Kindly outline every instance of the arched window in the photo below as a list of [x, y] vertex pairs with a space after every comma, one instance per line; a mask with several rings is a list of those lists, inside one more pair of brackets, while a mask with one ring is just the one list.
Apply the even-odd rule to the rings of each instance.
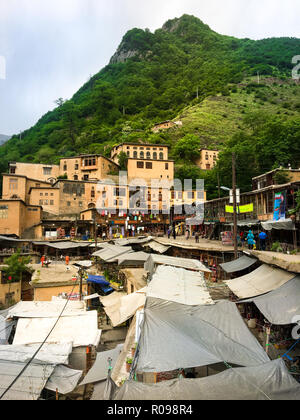
[[157, 152], [153, 152], [153, 160], [157, 160]]
[[151, 155], [149, 151], [146, 153], [146, 158], [149, 159], [151, 159]]
[[136, 158], [138, 158], [138, 154], [137, 151], [134, 151], [133, 153], [133, 157]]
[[78, 176], [76, 175], [74, 175], [74, 180], [77, 181], [78, 180]]
[[140, 153], [140, 158], [143, 159], [144, 157], [144, 153], [142, 150]]
[[163, 152], [160, 152], [159, 155], [159, 159], [161, 160], [165, 159], [164, 158]]

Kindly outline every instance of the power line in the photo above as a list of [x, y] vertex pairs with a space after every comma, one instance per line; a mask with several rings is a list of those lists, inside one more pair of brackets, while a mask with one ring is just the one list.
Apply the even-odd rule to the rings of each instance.
[[27, 368], [32, 362], [38, 353], [46, 342], [49, 337], [56, 326], [64, 311], [73, 293], [76, 283], [75, 283], [71, 292], [63, 308], [54, 325], [44, 340], [36, 351], [30, 359], [17, 376], [1, 395], [0, 400], [5, 396], [5, 395], [12, 387], [20, 377], [25, 371]]

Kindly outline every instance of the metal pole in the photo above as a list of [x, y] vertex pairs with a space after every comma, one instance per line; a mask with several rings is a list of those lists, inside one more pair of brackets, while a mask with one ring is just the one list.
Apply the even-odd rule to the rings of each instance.
[[236, 160], [235, 153], [232, 153], [232, 178], [233, 198], [233, 225], [234, 223], [233, 232], [234, 253], [234, 256], [236, 260], [238, 257], [237, 236], [237, 214], [236, 185]]

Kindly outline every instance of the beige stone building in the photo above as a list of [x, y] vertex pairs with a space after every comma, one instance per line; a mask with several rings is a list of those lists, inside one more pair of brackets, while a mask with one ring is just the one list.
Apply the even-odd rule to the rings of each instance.
[[51, 188], [52, 184], [48, 182], [42, 181], [37, 179], [33, 179], [24, 175], [17, 175], [3, 174], [2, 193], [2, 199], [18, 199], [23, 200], [25, 203], [29, 203], [30, 190], [34, 187], [38, 188], [43, 187]]
[[16, 162], [9, 162], [9, 174], [21, 175], [35, 179], [51, 183], [55, 182], [60, 173], [60, 169], [58, 165], [43, 164]]
[[82, 155], [68, 158], [64, 158], [60, 160], [60, 175], [62, 176], [66, 175], [68, 180], [80, 181], [84, 181], [105, 179], [109, 174], [113, 173], [117, 173], [119, 170], [119, 166], [113, 161], [101, 155]]
[[116, 146], [112, 149], [111, 154], [111, 158], [114, 162], [118, 164], [118, 158], [120, 153], [123, 152], [130, 158], [136, 159], [159, 160], [168, 160], [168, 152], [169, 146], [165, 145], [142, 144], [130, 143], [123, 143]]
[[211, 170], [216, 165], [218, 158], [220, 152], [218, 150], [214, 150], [202, 149], [200, 152], [200, 156], [196, 162], [197, 165], [200, 169], [205, 170]]
[[8, 200], [2, 199], [0, 202], [0, 235], [10, 235], [14, 234], [21, 237], [24, 232], [28, 229], [39, 224], [41, 219], [41, 214], [42, 210], [41, 206], [36, 206], [26, 205], [25, 202], [19, 199], [12, 200]]
[[166, 121], [164, 121], [157, 124], [151, 129], [153, 131], [151, 132], [157, 133], [157, 132], [169, 129], [177, 125], [175, 122], [168, 120]]
[[128, 170], [128, 178], [129, 182], [134, 179], [142, 179], [149, 183], [152, 179], [161, 180], [167, 180], [172, 182], [174, 178], [174, 161], [170, 160], [159, 160], [141, 159], [129, 158], [128, 161], [127, 172]]

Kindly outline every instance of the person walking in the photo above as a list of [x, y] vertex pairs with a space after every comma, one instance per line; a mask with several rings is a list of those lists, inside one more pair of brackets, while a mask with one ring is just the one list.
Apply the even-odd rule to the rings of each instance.
[[188, 228], [186, 231], [186, 239], [189, 240], [190, 236], [190, 231]]
[[255, 245], [254, 235], [252, 231], [250, 229], [246, 238], [246, 239], [248, 243], [248, 249], [252, 250], [253, 248], [254, 243]]
[[176, 239], [176, 230], [174, 225], [173, 230], [173, 237], [175, 241]]
[[70, 259], [68, 255], [65, 257], [66, 266], [67, 265], [68, 266], [69, 265], [69, 261]]
[[265, 251], [266, 249], [266, 243], [267, 235], [263, 230], [259, 233], [258, 237], [259, 237], [260, 250]]
[[171, 229], [169, 228], [167, 233], [168, 235], [168, 239], [170, 239], [171, 231]]
[[199, 234], [198, 230], [195, 234], [195, 239], [196, 243], [199, 243]]

